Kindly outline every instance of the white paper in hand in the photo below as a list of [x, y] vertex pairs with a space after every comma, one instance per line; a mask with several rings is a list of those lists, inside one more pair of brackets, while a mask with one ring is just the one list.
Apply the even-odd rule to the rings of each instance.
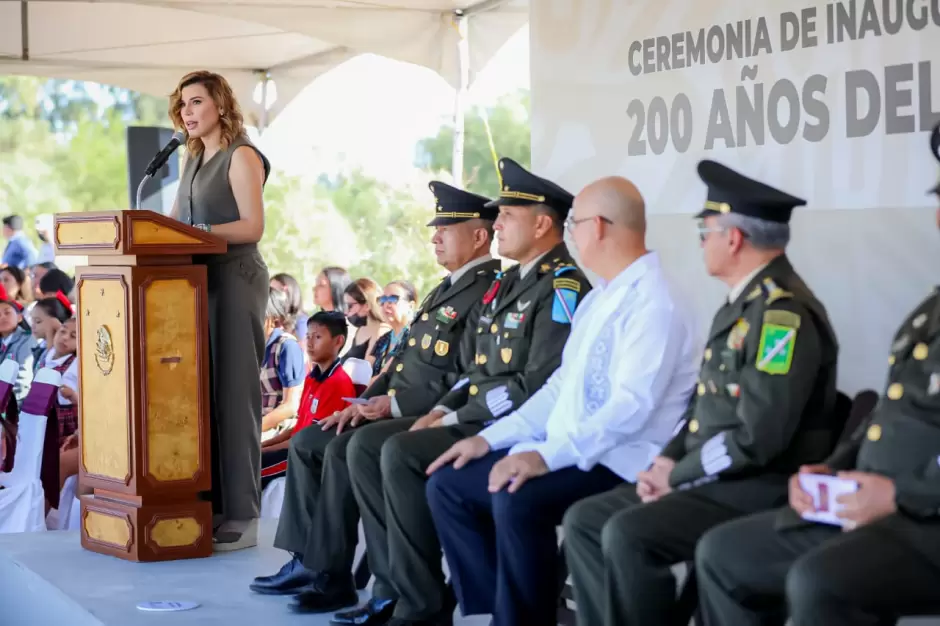
[[802, 517], [808, 520], [833, 525], [844, 526], [845, 521], [836, 516], [843, 507], [836, 501], [840, 496], [857, 492], [858, 486], [857, 482], [828, 475], [810, 474], [800, 474], [799, 478], [802, 489], [813, 497], [815, 511], [805, 512]]

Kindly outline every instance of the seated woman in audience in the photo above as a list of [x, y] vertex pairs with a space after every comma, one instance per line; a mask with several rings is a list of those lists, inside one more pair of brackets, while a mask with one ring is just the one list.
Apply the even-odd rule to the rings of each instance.
[[344, 299], [347, 311], [346, 316], [349, 323], [354, 330], [350, 348], [343, 357], [344, 361], [351, 358], [357, 358], [366, 360], [372, 365], [375, 360], [371, 353], [376, 341], [391, 330], [390, 326], [385, 323], [384, 316], [378, 300], [381, 289], [377, 283], [369, 278], [360, 278], [347, 287], [344, 294]]
[[289, 312], [290, 307], [287, 293], [270, 287], [264, 327], [266, 335], [266, 343], [260, 376], [260, 382], [262, 390], [262, 440], [272, 437], [282, 429], [292, 425], [287, 421], [295, 418], [300, 402], [301, 388], [305, 373], [305, 367], [303, 353], [297, 339], [285, 329], [293, 326], [294, 318]]
[[43, 367], [47, 358], [55, 358], [54, 341], [60, 326], [73, 315], [71, 302], [61, 293], [53, 298], [46, 298], [36, 301], [32, 313], [32, 332], [35, 342], [35, 346], [33, 350], [34, 360], [34, 372]]
[[42, 277], [39, 282], [39, 287], [40, 297], [55, 297], [58, 292], [60, 292], [68, 297], [73, 303], [72, 292], [75, 283], [65, 272], [58, 268], [54, 268], [47, 271]]
[[375, 377], [388, 366], [392, 359], [408, 341], [409, 325], [417, 307], [417, 292], [414, 286], [408, 281], [399, 280], [390, 282], [385, 288], [383, 294], [378, 300], [385, 318], [392, 330], [378, 339], [370, 355], [375, 359], [373, 365], [373, 373]]
[[294, 322], [293, 327], [286, 328], [286, 330], [300, 340], [306, 337], [306, 325], [309, 317], [303, 310], [302, 291], [298, 282], [292, 275], [285, 273], [278, 273], [271, 277], [270, 282], [270, 287], [286, 293], [288, 297], [289, 307], [289, 311], [294, 317]]
[[28, 329], [21, 326], [22, 316], [22, 306], [16, 301], [4, 298], [0, 300], [0, 354], [0, 361], [10, 359], [15, 360], [20, 368], [14, 386], [14, 395], [18, 403], [22, 404], [29, 391], [33, 376], [33, 370], [35, 341]]
[[[343, 268], [332, 266], [327, 266], [317, 276], [314, 288], [314, 304], [321, 311], [338, 311], [347, 314], [345, 301], [343, 295], [346, 289], [352, 282], [349, 273]], [[351, 347], [355, 328], [348, 328], [347, 341], [341, 352], [341, 357], [345, 355]]]
[[349, 403], [343, 399], [357, 396], [353, 383], [341, 365], [339, 354], [346, 341], [348, 326], [343, 313], [322, 311], [312, 315], [308, 322], [307, 353], [313, 366], [305, 381], [296, 424], [292, 430], [283, 432], [262, 444], [262, 487], [286, 472], [289, 445], [291, 437], [304, 428], [346, 408]]

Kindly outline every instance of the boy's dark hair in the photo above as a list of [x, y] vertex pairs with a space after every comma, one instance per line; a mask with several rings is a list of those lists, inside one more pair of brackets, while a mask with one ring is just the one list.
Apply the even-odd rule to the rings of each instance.
[[327, 329], [331, 337], [335, 338], [339, 336], [346, 338], [348, 334], [348, 324], [345, 315], [337, 311], [320, 311], [311, 316], [308, 321], [308, 328], [312, 325], [320, 325]]
[[13, 214], [3, 218], [3, 224], [11, 229], [11, 230], [18, 231], [23, 229], [23, 218], [19, 215]]
[[57, 268], [49, 270], [40, 280], [39, 287], [41, 292], [47, 294], [54, 294], [59, 291], [68, 296], [73, 289], [74, 283], [70, 277], [65, 272]]

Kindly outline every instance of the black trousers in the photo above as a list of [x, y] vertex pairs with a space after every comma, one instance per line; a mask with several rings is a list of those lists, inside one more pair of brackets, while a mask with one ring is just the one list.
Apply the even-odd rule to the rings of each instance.
[[897, 514], [849, 532], [821, 524], [809, 524], [777, 530], [780, 511], [769, 511], [722, 525], [705, 535], [696, 551], [697, 577], [704, 622], [709, 626], [784, 625], [789, 608], [793, 626], [857, 626], [894, 624], [900, 616], [940, 614], [940, 522], [916, 520]]
[[487, 488], [491, 468], [507, 455], [507, 451], [491, 453], [459, 470], [447, 466], [432, 475], [427, 486], [428, 502], [450, 570], [457, 597], [464, 615], [493, 614], [495, 626], [554, 626], [557, 622], [557, 574], [559, 563], [556, 528], [568, 507], [582, 498], [609, 490], [622, 483], [622, 479], [602, 465], [587, 472], [574, 468], [562, 469], [528, 481], [513, 495], [504, 490], [492, 495]]

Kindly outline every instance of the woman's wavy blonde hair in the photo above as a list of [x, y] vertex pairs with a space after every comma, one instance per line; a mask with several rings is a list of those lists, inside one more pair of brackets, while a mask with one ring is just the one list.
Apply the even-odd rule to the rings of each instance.
[[[219, 119], [221, 130], [221, 148], [226, 150], [236, 138], [245, 133], [243, 114], [228, 81], [221, 75], [204, 70], [189, 73], [180, 80], [176, 90], [170, 95], [169, 116], [175, 128], [185, 133], [187, 132], [182, 118], [181, 111], [183, 107], [182, 91], [185, 87], [200, 83], [205, 87], [213, 101], [223, 113]], [[198, 138], [189, 138], [187, 133], [187, 149], [190, 154], [199, 154], [203, 149], [203, 143]]]

